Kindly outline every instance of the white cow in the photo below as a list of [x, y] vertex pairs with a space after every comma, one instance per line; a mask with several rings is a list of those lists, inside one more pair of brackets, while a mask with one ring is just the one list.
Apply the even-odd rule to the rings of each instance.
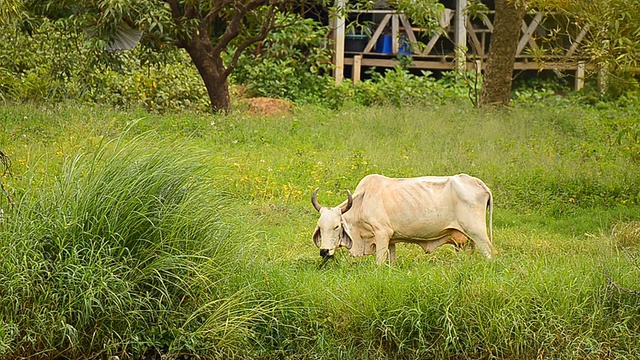
[[[395, 245], [399, 242], [415, 243], [421, 246], [427, 254], [440, 246], [449, 243], [458, 247], [470, 239], [483, 255], [490, 258], [497, 253], [492, 244], [492, 220], [493, 202], [491, 190], [479, 179], [464, 174], [438, 177], [431, 176], [414, 178], [391, 178], [374, 174], [363, 178], [357, 186], [353, 195], [348, 191], [348, 200], [336, 207], [330, 208], [322, 207], [317, 200], [318, 188], [313, 192], [311, 202], [320, 215], [312, 240], [320, 250], [321, 257], [332, 256], [337, 248], [343, 246], [347, 248], [352, 256], [361, 256], [375, 253], [378, 265], [387, 260], [394, 261], [396, 256]], [[489, 237], [487, 233], [486, 210], [489, 209]]]

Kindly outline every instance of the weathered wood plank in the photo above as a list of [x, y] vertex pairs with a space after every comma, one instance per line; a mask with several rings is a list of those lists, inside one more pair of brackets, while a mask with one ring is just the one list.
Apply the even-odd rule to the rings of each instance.
[[[334, 18], [334, 28], [335, 26], [334, 35], [335, 50], [334, 67], [334, 79], [336, 83], [340, 83], [343, 79], [344, 75], [344, 56], [345, 34], [345, 15], [340, 10]], [[335, 0], [335, 6], [339, 9], [344, 9], [346, 0]]]
[[361, 76], [362, 56], [363, 55], [357, 55], [353, 57], [353, 58], [352, 79], [354, 84], [356, 84], [360, 82]]
[[[440, 22], [440, 26], [442, 31], [446, 31], [446, 29], [450, 24], [451, 20], [454, 16], [454, 12], [450, 11], [446, 11], [441, 15]], [[430, 41], [426, 44], [425, 48], [421, 54], [424, 55], [429, 55], [442, 34], [440, 31], [431, 37]]]
[[579, 62], [576, 70], [574, 87], [575, 91], [580, 91], [584, 87], [585, 73], [585, 63], [583, 62]]
[[477, 35], [480, 32], [473, 28], [473, 25], [469, 19], [466, 24], [467, 28], [468, 34], [472, 42], [472, 47], [474, 48], [479, 57], [484, 57], [484, 48], [479, 39]]
[[582, 40], [586, 35], [589, 29], [589, 24], [586, 24], [582, 29], [576, 38], [572, 43], [570, 47], [565, 55], [565, 58], [568, 58], [572, 56], [577, 49], [577, 48]]
[[391, 21], [392, 23], [392, 52], [393, 54], [397, 54], [399, 49], [399, 22], [398, 15], [392, 15]]
[[[409, 67], [419, 69], [451, 70], [454, 68], [454, 62], [450, 61], [430, 61], [414, 60]], [[399, 64], [397, 60], [393, 59], [367, 58], [363, 57], [361, 61], [361, 66], [389, 67], [393, 67]], [[345, 58], [345, 65], [354, 65], [354, 58]]]
[[386, 14], [374, 32], [370, 40], [363, 51], [363, 53], [370, 53], [384, 29], [390, 20], [392, 16], [392, 14]]
[[467, 0], [456, 0], [456, 9], [458, 9], [454, 14], [454, 22], [455, 26], [454, 31], [454, 43], [456, 50], [456, 67], [459, 72], [463, 72], [465, 69], [466, 58], [465, 53], [467, 53], [467, 28], [466, 26], [468, 17], [465, 13], [463, 9], [465, 9], [467, 5]]
[[533, 34], [542, 20], [542, 13], [539, 11], [529, 25], [526, 24], [526, 20], [525, 22], [524, 19], [521, 27], [523, 34], [520, 40], [516, 50], [516, 55], [519, 55], [523, 50], [527, 43], [528, 43], [533, 50], [537, 49], [538, 47], [532, 37]]
[[414, 32], [410, 23], [406, 18], [404, 15], [399, 15], [399, 18], [410, 42], [411, 50], [412, 48], [412, 53], [419, 53], [419, 48], [418, 50], [417, 44], [418, 42]]
[[[533, 61], [517, 61], [514, 65], [514, 70], [538, 70], [543, 69], [547, 70], [570, 71], [576, 71], [580, 65], [577, 63], [569, 63], [559, 60], [550, 60], [546, 62], [540, 63]], [[445, 70], [451, 70], [455, 68], [455, 63], [451, 57], [447, 60], [437, 58], [433, 60], [413, 60], [409, 68], [422, 69]], [[399, 64], [397, 60], [390, 58], [372, 58], [362, 57], [360, 66], [393, 67]], [[354, 57], [347, 57], [345, 60], [345, 65], [354, 65]], [[477, 61], [467, 62], [467, 68], [472, 69], [476, 67], [478, 63]], [[484, 67], [485, 63], [479, 62], [481, 67]], [[589, 66], [585, 66], [587, 69]]]

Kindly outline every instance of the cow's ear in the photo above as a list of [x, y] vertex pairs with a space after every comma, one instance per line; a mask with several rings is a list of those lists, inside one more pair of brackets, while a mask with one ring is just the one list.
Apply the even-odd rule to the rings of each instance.
[[344, 245], [347, 249], [351, 249], [353, 244], [353, 241], [350, 233], [348, 228], [344, 222], [342, 222], [341, 241], [342, 245]]
[[317, 248], [318, 247], [319, 249], [321, 242], [321, 240], [320, 227], [316, 227], [316, 229], [313, 235], [313, 241]]

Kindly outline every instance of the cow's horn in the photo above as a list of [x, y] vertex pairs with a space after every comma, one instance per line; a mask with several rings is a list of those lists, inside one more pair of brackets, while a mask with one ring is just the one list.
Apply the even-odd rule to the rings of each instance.
[[321, 208], [321, 206], [317, 201], [317, 193], [319, 189], [320, 188], [316, 188], [313, 192], [312, 194], [311, 201], [315, 209], [319, 212]]
[[346, 190], [348, 195], [348, 199], [347, 204], [341, 207], [341, 213], [343, 214], [349, 211], [353, 204], [353, 199], [351, 194], [349, 190]]

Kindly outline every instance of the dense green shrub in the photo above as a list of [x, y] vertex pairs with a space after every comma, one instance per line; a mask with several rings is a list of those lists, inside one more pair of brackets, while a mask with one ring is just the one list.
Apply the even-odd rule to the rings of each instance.
[[315, 103], [322, 102], [323, 94], [333, 82], [331, 75], [331, 53], [327, 45], [327, 28], [312, 19], [305, 19], [297, 15], [278, 15], [277, 23], [282, 26], [271, 32], [265, 41], [251, 51], [243, 54], [233, 75], [235, 82], [246, 87], [250, 95], [280, 98], [303, 103]]
[[86, 79], [90, 83], [74, 83], [82, 99], [93, 102], [108, 104], [121, 107], [138, 107], [154, 111], [165, 111], [174, 109], [186, 109], [198, 111], [207, 111], [209, 107], [209, 99], [201, 79], [192, 65], [187, 54], [181, 51], [172, 54], [171, 58], [156, 64], [142, 64], [135, 51], [119, 54], [121, 65], [116, 68], [109, 66], [91, 69]]
[[446, 73], [440, 80], [436, 79], [431, 71], [421, 71], [420, 75], [413, 74], [401, 66], [396, 66], [395, 68], [386, 70], [383, 74], [371, 70], [369, 79], [356, 86], [356, 95], [360, 103], [364, 105], [392, 105], [398, 107], [405, 105], [411, 105], [435, 103], [441, 102], [445, 99], [464, 99], [468, 94], [468, 87], [462, 76], [455, 73]]
[[[326, 89], [322, 104], [332, 108], [339, 108], [348, 104], [353, 104], [365, 106], [392, 106], [397, 107], [430, 104], [440, 104], [446, 101], [469, 101], [476, 91], [471, 78], [472, 74], [459, 74], [455, 72], [445, 72], [438, 78], [430, 71], [422, 71], [418, 74], [412, 73], [405, 67], [399, 65], [381, 72], [374, 68], [367, 70], [367, 78], [359, 83], [354, 85], [348, 78], [338, 85], [329, 84]], [[406, 59], [402, 61], [411, 61]]]
[[69, 20], [52, 21], [45, 18], [37, 18], [29, 34], [5, 27], [0, 33], [0, 93], [4, 98], [25, 101], [55, 101], [70, 99], [128, 107], [141, 107], [155, 111], [177, 109], [207, 110], [209, 101], [202, 81], [187, 55], [180, 51], [155, 54], [145, 52], [138, 47], [126, 52], [114, 53], [98, 50], [90, 37], [79, 29]]

